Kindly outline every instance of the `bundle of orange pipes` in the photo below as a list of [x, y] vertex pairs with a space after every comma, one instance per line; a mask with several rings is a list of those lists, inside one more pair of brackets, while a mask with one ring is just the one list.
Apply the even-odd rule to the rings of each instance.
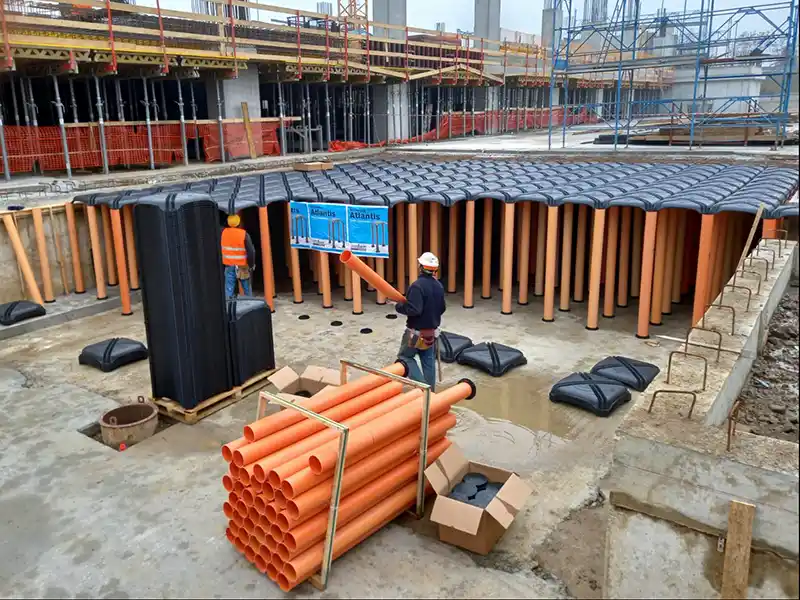
[[[338, 459], [339, 432], [288, 408], [244, 426], [244, 436], [223, 446], [222, 455], [230, 466], [222, 481], [229, 497], [222, 507], [229, 524], [225, 535], [240, 553], [287, 592], [321, 569], [335, 467]], [[403, 391], [402, 383], [371, 373], [299, 403], [304, 407], [350, 428], [333, 553], [335, 559], [415, 504], [423, 401], [422, 390]], [[451, 443], [444, 436], [457, 421], [449, 407], [474, 395], [474, 384], [465, 379], [454, 386], [431, 396], [427, 464], [436, 460]], [[399, 362], [382, 369], [390, 374], [406, 376], [406, 366]]]

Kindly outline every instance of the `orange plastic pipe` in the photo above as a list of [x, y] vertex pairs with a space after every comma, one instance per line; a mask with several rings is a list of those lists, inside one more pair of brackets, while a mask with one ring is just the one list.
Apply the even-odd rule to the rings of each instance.
[[319, 252], [319, 276], [322, 289], [323, 302], [322, 304], [323, 308], [327, 309], [333, 307], [331, 286], [330, 271], [329, 256], [327, 252]]
[[598, 330], [600, 292], [602, 264], [604, 238], [605, 216], [606, 209], [596, 209], [594, 212], [594, 221], [592, 237], [589, 289], [589, 301], [586, 328], [590, 330]]
[[352, 272], [348, 270], [342, 266], [343, 273], [344, 287], [344, 299], [349, 301], [353, 301], [353, 287]]
[[408, 204], [408, 233], [407, 256], [409, 285], [415, 281], [418, 275], [417, 270], [417, 259], [419, 255], [419, 226], [418, 207], [414, 204]]
[[439, 238], [440, 228], [439, 224], [440, 218], [440, 211], [441, 205], [436, 202], [432, 202], [429, 207], [430, 215], [429, 233], [430, 239], [430, 245], [431, 251], [438, 257], [440, 257], [440, 242]]
[[101, 205], [101, 213], [103, 233], [107, 272], [109, 285], [113, 286], [117, 285], [117, 276], [115, 262], [112, 230], [111, 225], [110, 210], [107, 205]]
[[[499, 267], [500, 271], [498, 281], [498, 290], [503, 291], [503, 270], [505, 251], [505, 247], [503, 242], [505, 231], [505, 211], [501, 207], [500, 216], [500, 246]], [[504, 207], [504, 203], [500, 206]]]
[[474, 292], [474, 241], [475, 219], [475, 200], [470, 200], [466, 202], [465, 217], [465, 246], [464, 250], [465, 254], [464, 285], [464, 297], [463, 308], [472, 308], [474, 304], [473, 296]]
[[762, 219], [762, 238], [769, 239], [773, 239], [777, 237], [777, 230], [779, 227], [779, 219]]
[[639, 287], [639, 302], [637, 332], [636, 337], [644, 339], [649, 337], [650, 312], [652, 297], [653, 272], [655, 259], [656, 235], [659, 217], [656, 211], [646, 213], [644, 228], [644, 243], [641, 255], [641, 281]]
[[49, 260], [45, 236], [42, 208], [33, 208], [32, 215], [37, 249], [43, 286], [43, 295], [45, 303], [51, 303], [55, 301]]
[[[408, 404], [371, 421], [368, 425], [351, 429], [345, 457], [352, 457], [368, 451], [382, 439], [389, 438], [420, 422], [422, 413], [422, 398], [418, 397]], [[434, 418], [448, 411], [452, 405], [474, 395], [474, 383], [467, 381], [462, 381], [457, 384], [441, 392], [432, 395], [430, 403], [430, 417]], [[332, 470], [336, 464], [338, 452], [338, 439], [315, 449], [309, 459], [308, 464], [312, 471], [317, 474]]]
[[352, 314], [357, 315], [363, 314], [362, 292], [361, 277], [354, 271], [350, 271], [350, 275], [352, 284], [353, 304]]
[[588, 213], [589, 207], [585, 205], [580, 205], [578, 212], [578, 222], [576, 238], [575, 269], [575, 281], [574, 285], [575, 289], [573, 298], [575, 302], [584, 302], [584, 296], [585, 269], [586, 255], [586, 244], [588, 217]]
[[[384, 474], [343, 498], [339, 505], [337, 527], [342, 527], [359, 515], [402, 487], [416, 476], [419, 462], [419, 456], [413, 456], [392, 468]], [[288, 561], [325, 537], [328, 519], [328, 513], [324, 511], [309, 519], [286, 533], [278, 550], [281, 559]], [[444, 437], [428, 448], [426, 466], [432, 464], [452, 443]]]
[[666, 253], [663, 289], [661, 301], [661, 313], [667, 315], [671, 314], [672, 300], [672, 287], [677, 263], [676, 260], [678, 241], [677, 237], [679, 216], [678, 209], [670, 209], [668, 223], [666, 247]]
[[481, 298], [486, 299], [490, 299], [492, 294], [491, 283], [491, 265], [492, 243], [493, 231], [492, 233], [493, 201], [491, 198], [485, 198], [484, 203], [483, 240], [482, 273], [482, 279]]
[[630, 249], [631, 207], [621, 207], [621, 214], [620, 238], [619, 273], [617, 304], [621, 307], [627, 307], [628, 303], [629, 278], [630, 262]]
[[719, 294], [722, 288], [724, 277], [725, 254], [729, 245], [728, 226], [728, 214], [723, 212], [719, 214], [717, 221], [719, 228], [719, 233], [716, 237], [713, 278], [711, 292], [707, 304], [711, 304]]
[[395, 261], [396, 271], [396, 281], [398, 289], [401, 294], [405, 291], [405, 283], [406, 279], [405, 268], [406, 263], [405, 252], [406, 231], [405, 230], [405, 213], [403, 204], [399, 204], [395, 206], [396, 214], [397, 228], [395, 237], [396, 245], [396, 250], [397, 256]]
[[604, 296], [603, 316], [607, 318], [613, 318], [615, 313], [615, 286], [617, 266], [618, 235], [619, 229], [619, 207], [611, 207], [608, 211], [608, 221], [606, 251], [606, 262]]
[[[285, 479], [281, 485], [281, 490], [289, 500], [286, 511], [288, 518], [293, 521], [303, 520], [325, 505], [330, 498], [333, 483], [330, 474], [315, 474], [307, 467]], [[389, 443], [355, 463], [348, 465], [342, 481], [342, 494], [347, 494], [386, 471], [385, 470], [419, 448], [419, 430], [414, 430], [409, 433]], [[449, 429], [455, 426], [456, 418], [452, 412], [448, 412], [431, 421], [429, 428], [429, 445], [446, 434]]]
[[[414, 504], [416, 496], [416, 482], [412, 480], [387, 498], [367, 510], [337, 531], [333, 546], [333, 559], [337, 558], [350, 549], [374, 533]], [[278, 584], [283, 591], [289, 591], [310, 576], [319, 569], [322, 561], [324, 542], [319, 542], [283, 565], [282, 571], [278, 576]]]
[[[346, 383], [321, 394], [316, 397], [298, 401], [298, 405], [318, 413], [326, 410], [387, 383], [388, 379], [379, 375], [367, 374], [355, 380]], [[304, 421], [306, 417], [294, 410], [283, 410], [251, 423], [244, 427], [244, 437], [250, 442], [261, 439], [273, 433], [278, 432], [291, 425]], [[395, 375], [406, 376], [406, 366], [402, 363], [396, 362], [382, 368], [382, 371]], [[226, 453], [223, 449], [223, 458]], [[235, 444], [238, 440], [230, 443]], [[233, 448], [232, 452], [238, 448]]]
[[80, 294], [85, 292], [85, 285], [81, 262], [79, 240], [75, 212], [75, 208], [73, 202], [65, 202], [65, 210], [69, 239], [74, 284], [76, 293]]
[[658, 223], [656, 234], [656, 250], [654, 268], [650, 320], [650, 325], [660, 325], [662, 322], [662, 303], [664, 287], [669, 222], [671, 219], [671, 210], [662, 210]]
[[[273, 475], [271, 479], [273, 487], [278, 489], [283, 479], [303, 468], [312, 452], [332, 440], [338, 445], [338, 432], [331, 429], [325, 429], [299, 441], [248, 466], [252, 466], [254, 475], [257, 480], [262, 482], [267, 481], [268, 475]], [[378, 418], [409, 403], [423, 394], [420, 390], [414, 390], [393, 397], [388, 400], [361, 412], [345, 420], [344, 424], [350, 427], [358, 427]]]
[[107, 298], [104, 269], [101, 255], [102, 249], [100, 240], [97, 216], [96, 207], [86, 205], [86, 212], [87, 220], [90, 236], [90, 242], [94, 269], [97, 295], [97, 300], [102, 300]]
[[561, 271], [560, 297], [559, 310], [565, 312], [570, 310], [570, 293], [572, 262], [573, 222], [574, 205], [568, 203], [564, 205], [563, 220], [562, 249], [561, 262], [562, 266]]
[[547, 206], [547, 235], [546, 239], [545, 272], [544, 309], [542, 320], [546, 322], [552, 322], [554, 319], [555, 301], [555, 291], [557, 260], [558, 218], [558, 206]]
[[[248, 444], [241, 446], [233, 452], [233, 463], [240, 467], [248, 465], [277, 451], [326, 428], [323, 423], [312, 419], [305, 419], [282, 430]], [[391, 381], [383, 385], [319, 413], [327, 418], [338, 422], [394, 396], [401, 392], [403, 385], [399, 382]]]
[[262, 271], [264, 283], [264, 293], [265, 299], [271, 310], [274, 310], [274, 298], [275, 294], [274, 279], [274, 269], [272, 252], [271, 247], [271, 238], [268, 213], [267, 207], [259, 207], [258, 211], [259, 215], [259, 226], [261, 253]]
[[[387, 297], [397, 302], [405, 302], [406, 298], [397, 290], [349, 250], [345, 250], [340, 256], [339, 260], [356, 274], [373, 285], [373, 286]], [[353, 281], [355, 286], [355, 278]]]
[[233, 460], [234, 452], [238, 449], [249, 443], [246, 437], [241, 437], [226, 444], [222, 446], [222, 456], [225, 461], [231, 463]]
[[136, 252], [133, 216], [133, 205], [127, 205], [122, 208], [123, 225], [125, 237], [126, 256], [128, 265], [128, 272], [130, 287], [131, 291], [140, 289], [139, 279], [138, 264]]
[[[332, 434], [333, 430], [328, 430], [318, 433], [281, 451], [272, 456], [284, 457], [280, 460], [270, 459], [274, 464], [267, 474], [267, 481], [278, 491], [281, 487], [283, 482], [289, 477], [307, 468], [309, 459], [315, 450], [329, 441], [334, 440], [338, 442], [338, 437]], [[392, 411], [402, 407], [421, 396], [421, 390], [412, 390], [403, 394], [397, 395], [382, 403], [364, 410], [344, 420], [342, 423], [352, 428], [362, 426]], [[303, 452], [297, 452], [296, 446], [303, 446]], [[270, 461], [269, 457], [261, 462], [262, 466]], [[311, 441], [306, 441], [312, 438], [316, 438]]]
[[513, 241], [514, 233], [514, 211], [515, 207], [513, 203], [508, 202], [503, 204], [503, 235], [502, 246], [503, 250], [502, 257], [502, 274], [503, 288], [501, 313], [507, 315], [513, 313], [511, 308], [513, 285], [512, 281], [513, 273], [513, 261], [514, 245]]
[[130, 292], [125, 254], [124, 241], [124, 235], [120, 210], [112, 210], [110, 217], [113, 235], [114, 249], [114, 253], [118, 275], [120, 297], [121, 301], [122, 315], [127, 316], [132, 315]]
[[536, 242], [536, 263], [534, 293], [535, 297], [544, 295], [545, 273], [545, 257], [546, 259], [545, 249], [547, 233], [547, 218], [546, 220], [547, 206], [541, 202], [538, 206]]
[[[385, 266], [386, 260], [381, 258], [376, 259], [376, 273], [381, 279], [386, 280], [385, 271]], [[383, 306], [386, 302], [386, 296], [381, 290], [376, 288], [377, 293], [376, 296], [376, 303]]]
[[447, 289], [448, 293], [453, 293], [456, 291], [457, 269], [457, 252], [458, 230], [458, 205], [456, 204], [449, 208], [449, 215], [448, 232], [449, 236], [448, 251], [448, 258]]
[[675, 268], [672, 273], [672, 304], [678, 304], [681, 300], [681, 282], [683, 278], [683, 256], [686, 249], [687, 240], [686, 239], [686, 211], [678, 208], [677, 212], [678, 216], [677, 231], [675, 236], [677, 248], [675, 250]]
[[640, 285], [642, 273], [642, 256], [643, 248], [642, 244], [644, 228], [645, 211], [640, 209], [633, 209], [633, 215], [632, 241], [631, 260], [631, 297], [638, 298], [640, 294]]
[[518, 304], [523, 305], [528, 305], [529, 285], [530, 236], [531, 232], [532, 202], [524, 202], [522, 205], [522, 216], [521, 220], [518, 258], [519, 262], [518, 277], [519, 284], [518, 299]]
[[[298, 304], [303, 303], [302, 292], [302, 285], [300, 271], [299, 250], [290, 245], [289, 254], [291, 275], [293, 291], [293, 303]], [[287, 236], [291, 237], [291, 210], [290, 203], [287, 201], [286, 206]]]
[[[366, 262], [367, 266], [371, 269], [377, 273], [376, 268], [376, 263], [374, 258], [368, 258]], [[366, 291], [371, 292], [376, 291], [374, 286], [368, 281], [366, 281]]]

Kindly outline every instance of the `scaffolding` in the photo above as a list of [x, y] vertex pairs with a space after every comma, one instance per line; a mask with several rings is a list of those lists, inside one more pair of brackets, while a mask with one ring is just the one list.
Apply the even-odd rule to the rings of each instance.
[[[711, 141], [748, 142], [757, 132], [770, 132], [768, 138], [776, 147], [786, 141], [789, 121], [797, 116], [790, 113], [792, 77], [797, 66], [798, 0], [790, 0], [737, 8], [717, 8], [714, 0], [699, 0], [699, 8], [670, 13], [662, 9], [653, 14], [641, 14], [641, 0], [616, 0], [609, 18], [597, 23], [589, 14], [579, 22], [573, 8], [574, 0], [553, 0], [553, 30], [549, 81], [552, 101], [557, 83], [598, 74], [614, 74], [614, 88], [590, 102], [573, 102], [571, 93], [566, 95], [564, 108], [568, 115], [582, 109], [594, 112], [605, 129], [610, 131], [615, 150], [620, 143], [629, 144], [632, 129], [638, 132], [659, 129], [651, 141], [688, 143], [689, 148]], [[552, 147], [554, 137], [560, 134], [562, 147], [566, 144], [567, 119], [561, 124], [550, 123], [548, 127], [548, 147]], [[647, 74], [656, 69], [667, 73], [651, 85]], [[763, 27], [757, 34], [739, 33], [740, 26], [753, 30]], [[774, 90], [762, 90], [762, 82], [774, 82]], [[643, 88], [635, 91], [635, 81], [647, 81]]]

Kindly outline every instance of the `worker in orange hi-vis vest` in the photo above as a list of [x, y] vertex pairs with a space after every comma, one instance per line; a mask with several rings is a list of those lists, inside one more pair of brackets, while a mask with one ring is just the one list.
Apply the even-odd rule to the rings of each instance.
[[222, 230], [221, 240], [222, 262], [224, 266], [224, 273], [226, 297], [233, 297], [237, 290], [237, 282], [241, 284], [242, 290], [245, 296], [253, 295], [250, 276], [255, 267], [255, 251], [250, 235], [240, 226], [240, 217], [234, 214], [227, 217], [228, 226]]

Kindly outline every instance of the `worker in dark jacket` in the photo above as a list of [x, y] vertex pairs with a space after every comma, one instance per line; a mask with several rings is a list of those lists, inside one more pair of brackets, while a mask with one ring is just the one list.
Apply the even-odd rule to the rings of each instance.
[[221, 237], [221, 248], [224, 271], [226, 297], [230, 298], [236, 293], [237, 281], [241, 283], [243, 293], [247, 296], [253, 295], [250, 276], [255, 267], [255, 251], [250, 235], [240, 226], [240, 217], [234, 214], [227, 217], [228, 227], [223, 229]]
[[[431, 252], [426, 252], [418, 258], [419, 268], [419, 278], [409, 286], [406, 296], [406, 302], [397, 304], [396, 311], [406, 316], [406, 328], [402, 339], [398, 357], [405, 358], [409, 366], [409, 377], [416, 381], [428, 384], [433, 391], [436, 380], [436, 346], [442, 314], [446, 311], [444, 288], [435, 276], [439, 268], [439, 259]], [[415, 359], [418, 355], [422, 367], [421, 371]]]

